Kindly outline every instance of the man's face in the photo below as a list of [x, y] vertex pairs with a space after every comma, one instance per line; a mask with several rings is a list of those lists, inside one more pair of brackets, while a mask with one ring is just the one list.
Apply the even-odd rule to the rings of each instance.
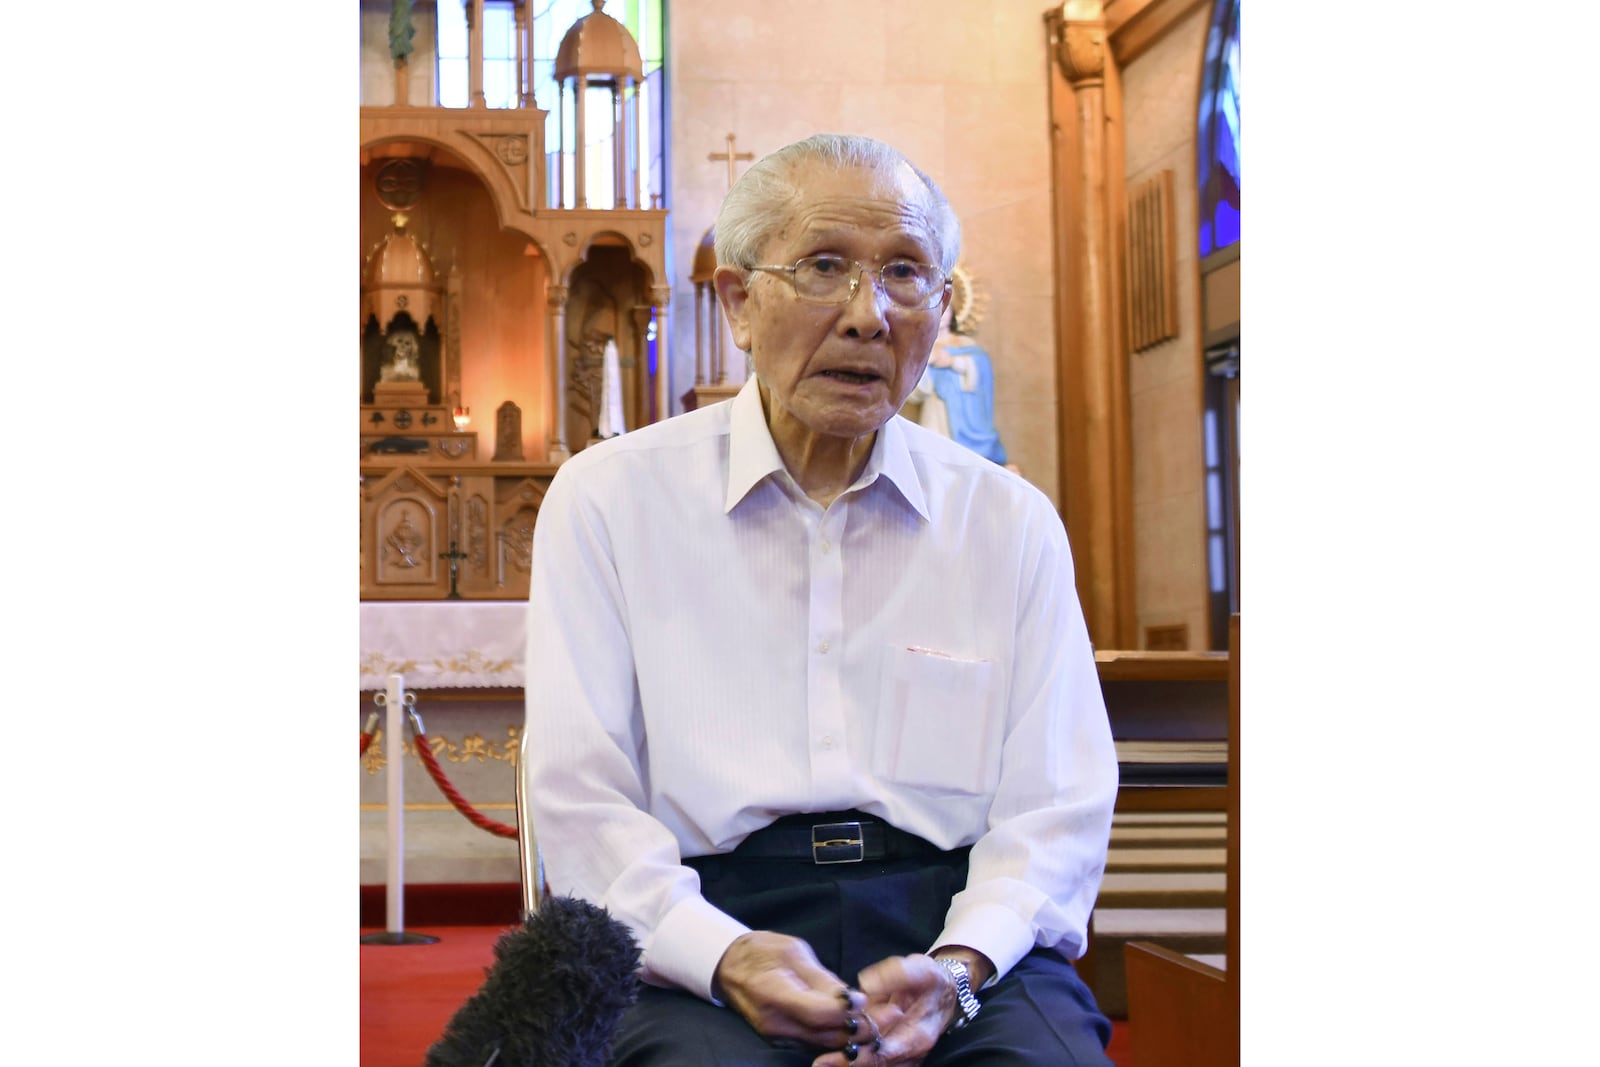
[[[903, 309], [883, 293], [877, 275], [864, 271], [856, 292], [847, 304], [825, 305], [802, 301], [785, 277], [756, 271], [746, 284], [735, 270], [718, 271], [717, 283], [736, 344], [750, 351], [755, 373], [766, 390], [768, 424], [780, 446], [814, 437], [852, 439], [871, 434], [897, 412], [921, 377], [949, 294], [931, 309]], [[804, 257], [828, 252], [856, 260], [873, 270], [898, 257], [937, 265], [938, 251], [926, 189], [908, 167], [887, 173], [858, 169], [835, 169], [812, 161], [790, 175], [801, 194], [762, 251], [760, 263], [787, 266]]]

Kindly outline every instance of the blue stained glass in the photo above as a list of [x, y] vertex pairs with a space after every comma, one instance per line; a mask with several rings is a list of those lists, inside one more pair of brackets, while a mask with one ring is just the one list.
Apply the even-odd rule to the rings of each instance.
[[1200, 197], [1199, 252], [1202, 257], [1238, 241], [1240, 231], [1239, 218], [1242, 205], [1240, 150], [1240, 54], [1239, 33], [1241, 0], [1216, 0], [1208, 38], [1197, 126], [1198, 138], [1197, 165]]
[[1224, 248], [1240, 240], [1240, 213], [1225, 202], [1218, 205], [1216, 209], [1214, 235], [1216, 248]]

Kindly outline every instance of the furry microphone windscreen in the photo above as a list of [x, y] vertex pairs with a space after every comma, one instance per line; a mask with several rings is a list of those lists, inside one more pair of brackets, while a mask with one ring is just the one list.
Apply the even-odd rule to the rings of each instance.
[[630, 930], [594, 904], [572, 897], [547, 897], [536, 913], [526, 918], [522, 927], [505, 933], [495, 945], [495, 960], [479, 990], [462, 1005], [428, 1053], [424, 1067], [602, 1067], [606, 1062], [623, 1011], [637, 999], [639, 948]]

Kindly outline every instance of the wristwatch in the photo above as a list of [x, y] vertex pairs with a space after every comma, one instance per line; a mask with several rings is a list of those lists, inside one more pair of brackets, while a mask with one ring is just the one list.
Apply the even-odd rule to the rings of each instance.
[[956, 984], [958, 1011], [946, 1032], [963, 1029], [976, 1018], [981, 1006], [972, 990], [970, 982], [970, 972], [966, 963], [955, 959], [941, 958], [936, 960], [950, 972]]

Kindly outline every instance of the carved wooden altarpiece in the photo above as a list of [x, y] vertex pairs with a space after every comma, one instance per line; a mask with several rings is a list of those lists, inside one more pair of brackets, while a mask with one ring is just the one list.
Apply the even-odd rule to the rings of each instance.
[[[670, 415], [665, 210], [639, 207], [637, 178], [620, 182], [619, 207], [554, 207], [546, 176], [545, 111], [529, 100], [512, 109], [381, 106], [360, 109], [362, 246], [360, 420], [361, 598], [371, 600], [526, 599], [533, 528], [546, 489], [561, 462], [593, 441], [599, 388], [597, 354], [614, 344], [616, 374], [606, 386], [620, 396], [626, 431]], [[598, 11], [584, 25], [617, 33]], [[580, 50], [572, 61], [581, 72], [590, 69]]]

